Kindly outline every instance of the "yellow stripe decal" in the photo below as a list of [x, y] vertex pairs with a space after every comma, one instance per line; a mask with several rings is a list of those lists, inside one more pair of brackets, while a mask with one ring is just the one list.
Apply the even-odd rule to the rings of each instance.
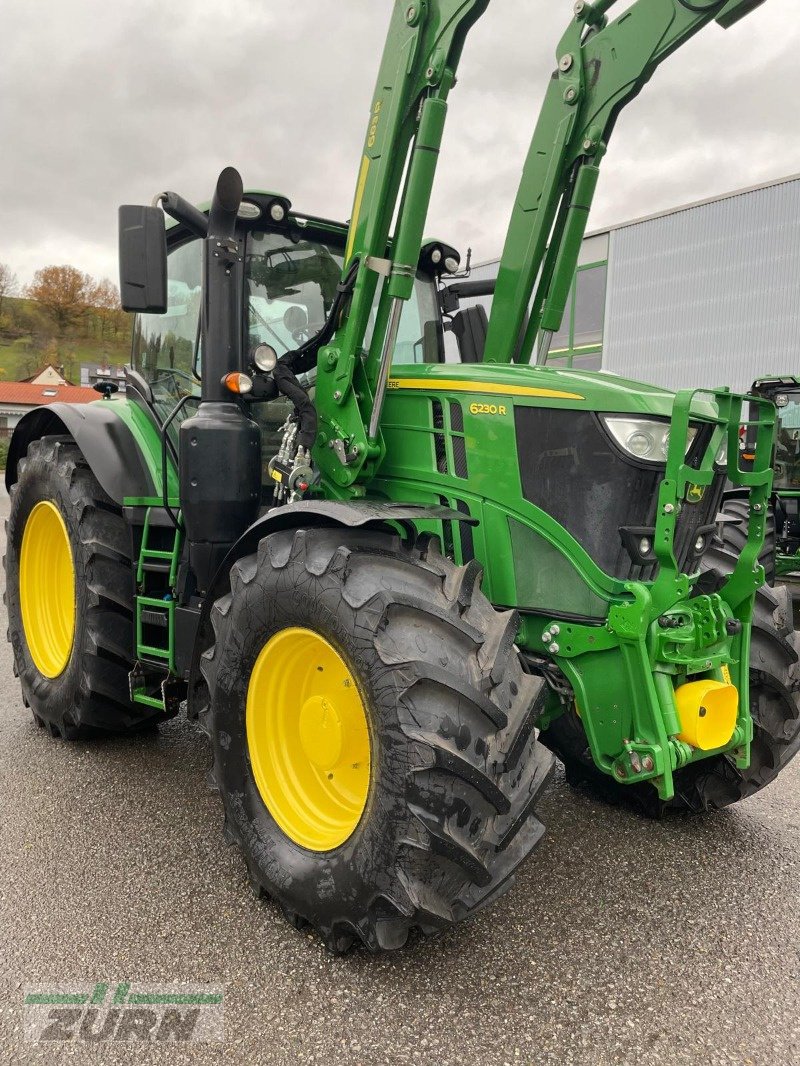
[[393, 378], [388, 381], [388, 389], [407, 389], [431, 391], [445, 391], [514, 396], [526, 396], [575, 400], [584, 400], [585, 397], [574, 393], [550, 389], [527, 386], [506, 385], [488, 382], [434, 379]]
[[362, 159], [357, 185], [353, 210], [349, 230], [345, 256], [345, 265], [349, 262], [352, 252], [364, 194], [370, 165], [370, 159], [365, 155]]

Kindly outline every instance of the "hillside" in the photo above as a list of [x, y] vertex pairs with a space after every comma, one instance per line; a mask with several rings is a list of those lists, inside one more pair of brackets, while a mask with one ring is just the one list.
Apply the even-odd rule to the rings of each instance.
[[84, 363], [119, 365], [128, 362], [130, 353], [132, 317], [117, 308], [86, 308], [73, 323], [61, 328], [56, 325], [51, 314], [40, 304], [31, 299], [5, 296], [0, 317], [0, 380], [20, 380], [34, 375], [48, 363], [63, 367], [64, 377], [77, 385], [80, 381], [80, 365]]

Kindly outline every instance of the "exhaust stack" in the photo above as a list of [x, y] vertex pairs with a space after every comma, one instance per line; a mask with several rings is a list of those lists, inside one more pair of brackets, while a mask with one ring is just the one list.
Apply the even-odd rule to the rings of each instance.
[[202, 374], [201, 401], [197, 413], [183, 422], [180, 429], [180, 501], [198, 593], [204, 593], [228, 549], [257, 516], [261, 494], [260, 430], [241, 404], [235, 401], [222, 379], [228, 374], [242, 370], [242, 250], [234, 234], [243, 192], [242, 176], [230, 166], [219, 175], [212, 203], [203, 253], [201, 348], [202, 354]]

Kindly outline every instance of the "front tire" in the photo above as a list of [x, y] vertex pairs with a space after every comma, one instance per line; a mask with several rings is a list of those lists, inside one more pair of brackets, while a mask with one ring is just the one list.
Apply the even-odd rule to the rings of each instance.
[[[313, 926], [334, 953], [359, 940], [372, 951], [403, 946], [412, 927], [431, 933], [467, 917], [510, 887], [515, 870], [544, 832], [533, 805], [551, 770], [552, 757], [539, 746], [534, 726], [543, 683], [523, 673], [515, 645], [516, 615], [496, 612], [479, 590], [479, 566], [456, 567], [432, 546], [411, 550], [391, 535], [333, 529], [274, 533], [262, 541], [257, 552], [233, 565], [230, 592], [213, 607], [214, 645], [203, 655], [199, 717], [212, 742], [214, 780], [224, 803], [227, 835], [242, 847], [255, 889], [277, 899], [292, 924]], [[288, 786], [284, 804], [274, 790], [288, 760], [290, 782], [312, 778], [320, 788], [305, 799]], [[255, 737], [247, 724], [257, 710], [273, 715], [273, 728]], [[322, 742], [322, 700], [326, 705], [326, 728], [335, 727], [336, 743]], [[362, 707], [369, 733], [366, 750], [356, 706]], [[330, 777], [330, 810], [310, 799], [325, 795]], [[265, 661], [272, 680], [261, 689]], [[291, 817], [293, 806], [304, 811], [301, 819]], [[336, 792], [338, 774], [350, 774]], [[263, 766], [273, 788], [264, 788]], [[359, 779], [366, 758], [370, 771]]]
[[132, 663], [134, 640], [133, 570], [128, 529], [122, 513], [101, 488], [76, 444], [70, 438], [50, 436], [32, 442], [18, 466], [18, 480], [11, 488], [11, 508], [7, 526], [6, 599], [15, 672], [20, 680], [24, 702], [30, 707], [37, 723], [54, 735], [71, 741], [106, 734], [131, 732], [163, 718], [161, 713], [130, 702], [128, 676]]

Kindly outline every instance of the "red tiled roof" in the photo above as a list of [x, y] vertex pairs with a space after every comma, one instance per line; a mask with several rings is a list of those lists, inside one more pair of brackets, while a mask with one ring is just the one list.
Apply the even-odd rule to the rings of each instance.
[[39, 385], [23, 382], [8, 382], [0, 381], [0, 404], [16, 404], [30, 406], [38, 406], [58, 402], [64, 402], [74, 404], [85, 404], [99, 399], [99, 395], [94, 389], [77, 386]]

